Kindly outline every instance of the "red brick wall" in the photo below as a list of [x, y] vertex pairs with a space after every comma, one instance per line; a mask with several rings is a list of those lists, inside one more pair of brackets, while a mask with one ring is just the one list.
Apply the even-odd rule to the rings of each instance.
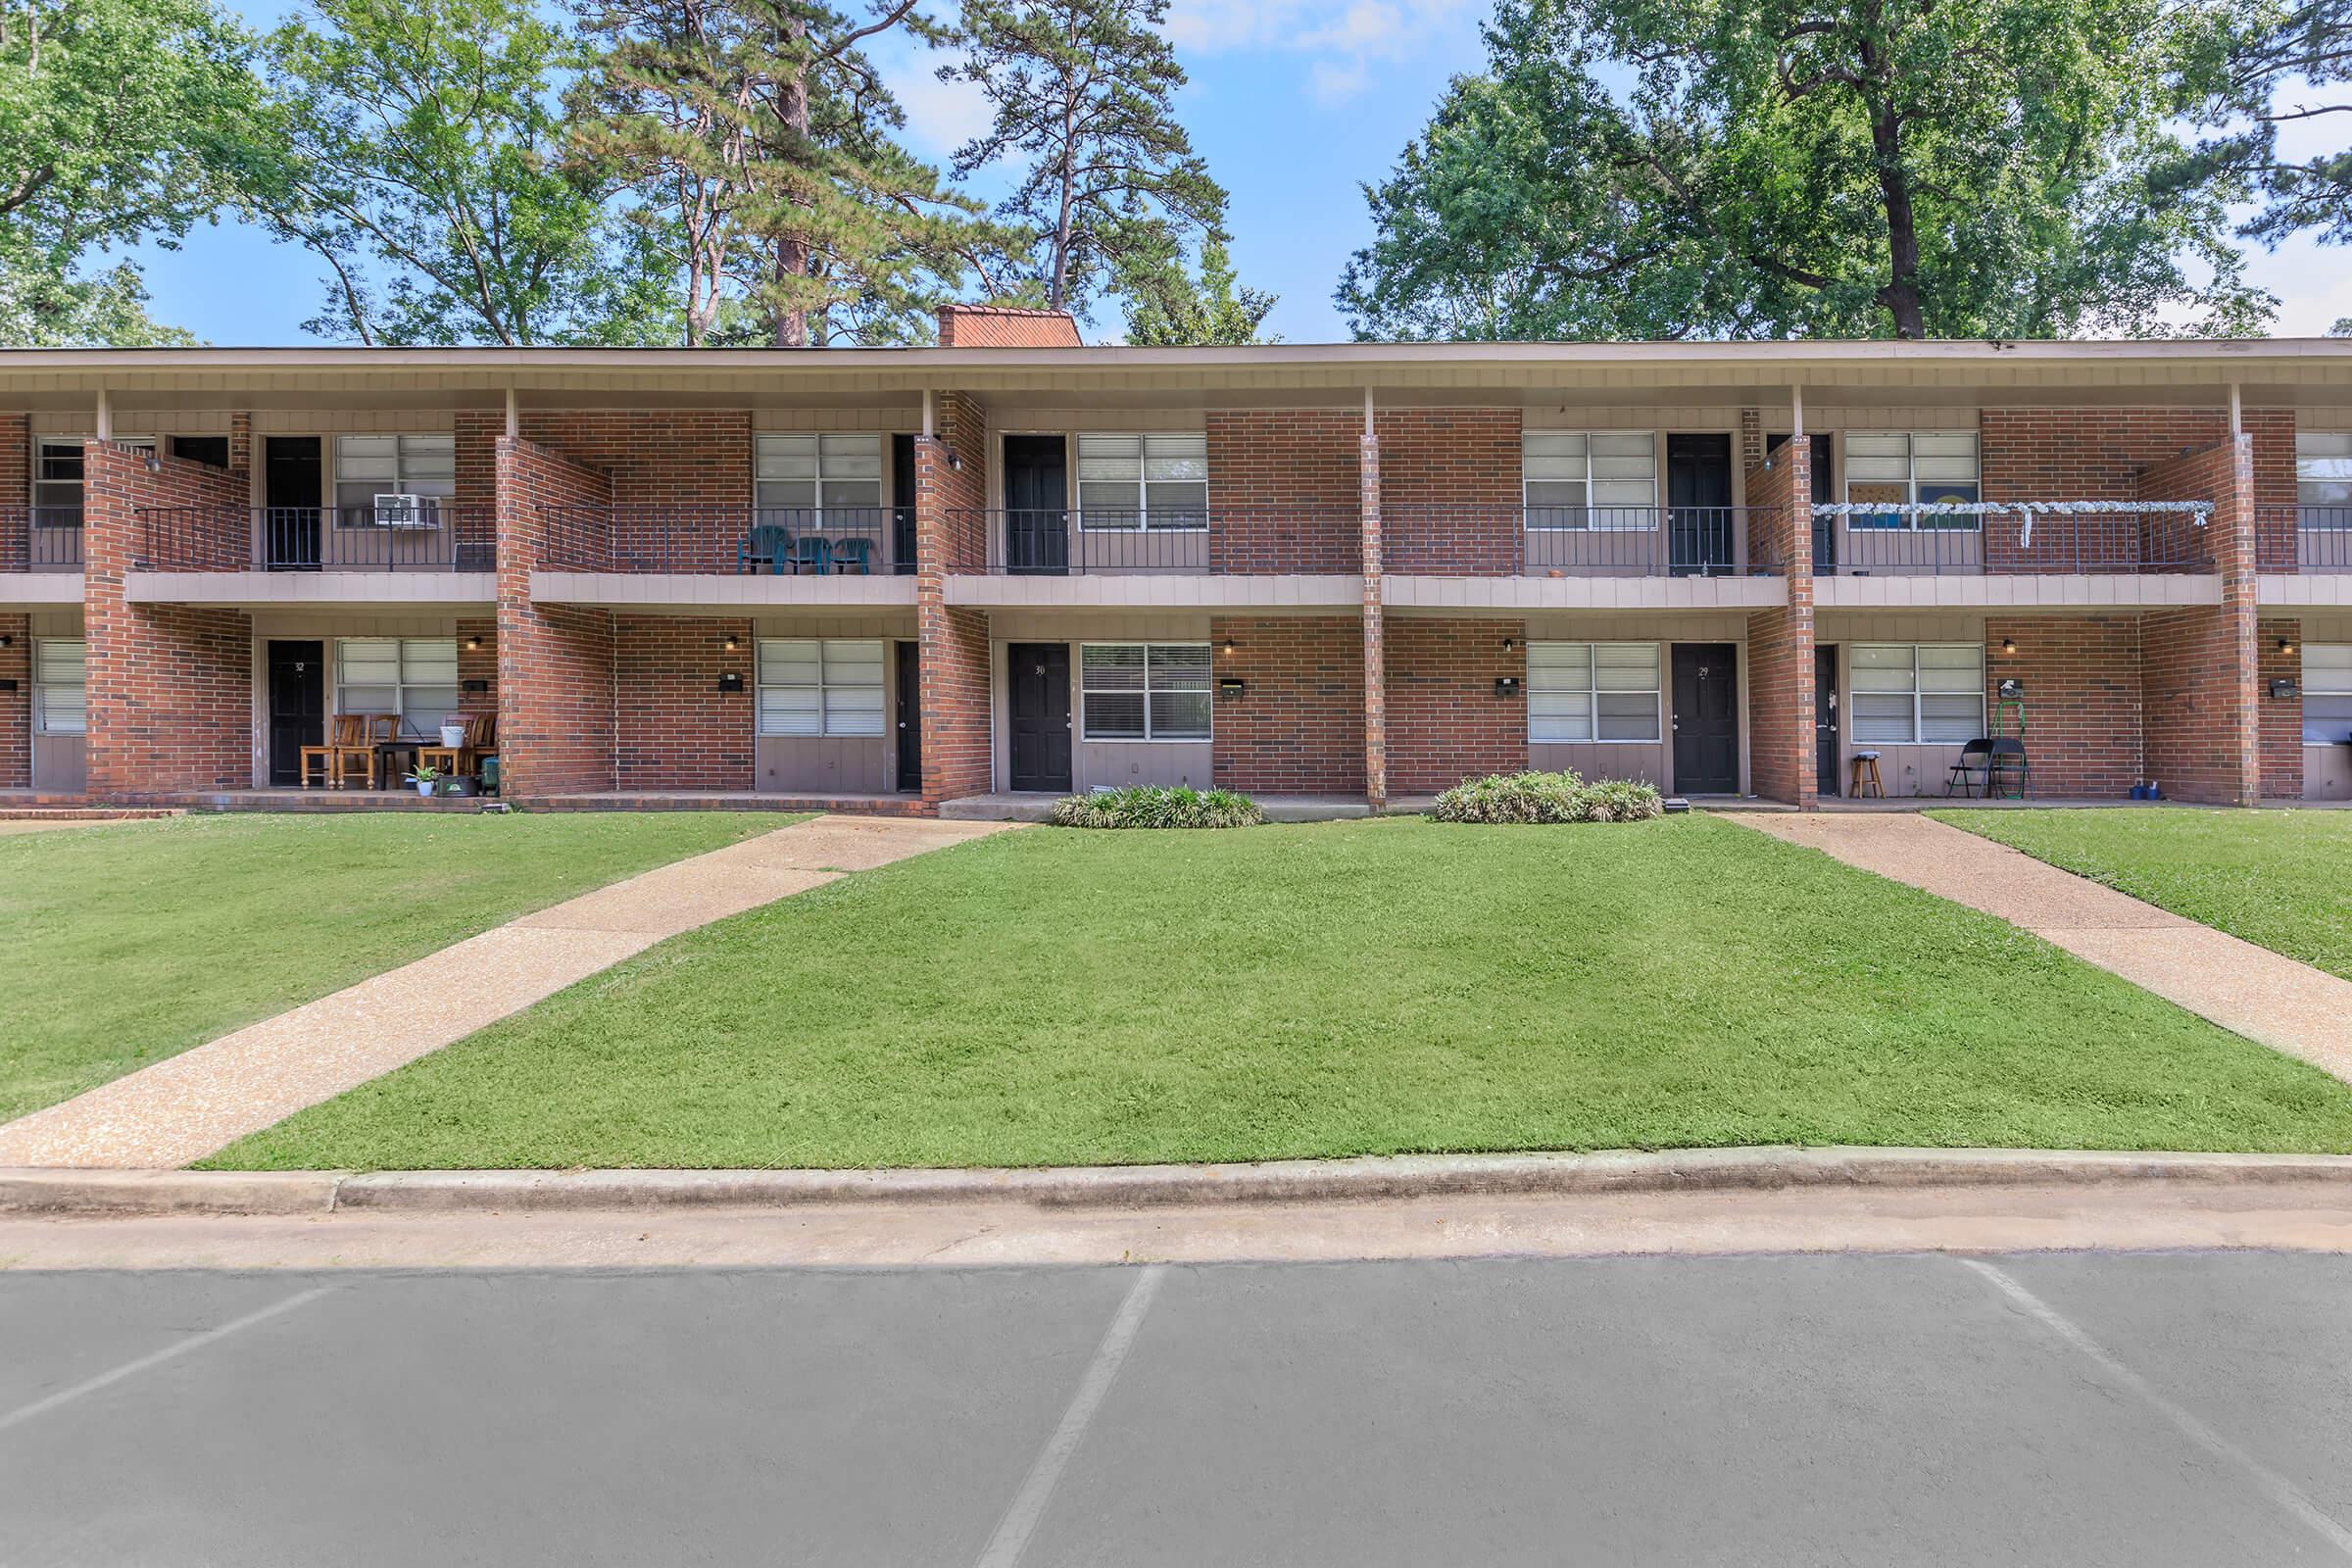
[[[2227, 409], [1985, 409], [1979, 415], [1983, 491], [1985, 501], [2083, 499], [2135, 501], [2211, 498], [2203, 491], [2169, 493], [2175, 474], [2151, 473], [2191, 449], [2206, 449], [2229, 440]], [[2252, 442], [2257, 505], [2290, 508], [2294, 501], [2294, 416], [2291, 410], [2244, 410], [2243, 422]], [[2035, 560], [2063, 554], [2077, 539], [2086, 561], [2130, 559], [2130, 537], [2140, 525], [2117, 518], [2037, 518]], [[1988, 529], [1988, 565], [2001, 565], [2003, 531]], [[2200, 529], [2189, 541], [2199, 562], [2214, 559]], [[2291, 526], [2286, 529], [2291, 560]]]
[[[2143, 725], [2138, 620], [2131, 614], [1989, 617], [1985, 625], [1986, 713], [1990, 727], [1999, 680], [2012, 676], [2024, 682], [2025, 736], [2034, 795], [2042, 797], [2123, 798], [2143, 775], [2141, 752]], [[2015, 655], [2002, 653], [2004, 639], [2016, 642]]]
[[[2261, 796], [2268, 801], [2300, 799], [2305, 791], [2300, 686], [2302, 675], [2302, 628], [2300, 620], [2261, 619], [2257, 629]], [[2274, 699], [2269, 691], [2271, 681], [2294, 680], [2298, 696]], [[2287, 642], [2288, 652], [2279, 652], [2278, 643]]]
[[1362, 591], [1357, 629], [1361, 644], [1363, 708], [1361, 743], [1367, 805], [1376, 810], [1385, 807], [1390, 797], [1390, 744], [1388, 724], [1385, 602], [1383, 582], [1385, 567], [1385, 536], [1381, 439], [1375, 432], [1359, 435], [1358, 549]]
[[232, 507], [241, 526], [230, 564], [243, 566], [248, 559], [242, 525], [246, 476], [168, 458], [153, 471], [146, 454], [92, 440], [84, 448], [85, 639], [87, 644], [88, 775], [92, 795], [115, 800], [163, 793], [250, 787], [253, 779], [250, 619], [238, 611], [125, 603], [122, 580], [143, 553], [143, 507], [199, 507], [220, 514]]
[[989, 791], [993, 774], [990, 635], [986, 612], [948, 606], [944, 593], [947, 573], [983, 569], [986, 557], [987, 440], [984, 410], [964, 394], [945, 393], [935, 399], [933, 440], [916, 443], [917, 610], [921, 678], [920, 708], [923, 801], [928, 805]]
[[[753, 501], [753, 434], [747, 411], [525, 411], [519, 420], [523, 439], [605, 476], [613, 513], [608, 537], [578, 537], [572, 550], [554, 548], [550, 565], [582, 569], [709, 571], [733, 567]], [[457, 414], [458, 500], [471, 516], [491, 514], [495, 444], [504, 431], [504, 411], [466, 410]]]
[[15, 690], [0, 690], [0, 789], [21, 789], [30, 787], [31, 646], [28, 614], [0, 614], [0, 638], [6, 641], [0, 648], [0, 682], [15, 682]]
[[1081, 346], [1081, 340], [1072, 316], [1064, 312], [958, 305], [941, 306], [938, 315], [938, 341], [941, 348], [1049, 348]]
[[2236, 639], [2229, 618], [2214, 609], [2200, 608], [2147, 612], [2141, 619], [2144, 732], [2143, 767], [2171, 799], [2230, 805], [2239, 798], [2240, 771], [2234, 759], [2247, 700], [2233, 672]]
[[[1247, 692], [1238, 699], [1217, 697], [1212, 749], [1213, 776], [1218, 786], [1250, 792], [1351, 795], [1365, 792], [1364, 662], [1361, 625], [1354, 617], [1212, 618], [1211, 631], [1218, 676], [1243, 678]], [[1222, 651], [1228, 639], [1235, 647], [1230, 657]]]
[[552, 550], [546, 508], [595, 508], [608, 502], [612, 491], [605, 476], [524, 439], [497, 441], [495, 484], [499, 514], [497, 653], [502, 786], [510, 795], [544, 795], [598, 792], [614, 788], [614, 641], [611, 615], [602, 610], [535, 604], [529, 594], [529, 573]]
[[[664, 791], [749, 791], [755, 787], [755, 730], [752, 623], [746, 619], [619, 614], [614, 625], [614, 679], [617, 707], [615, 756], [618, 789]], [[730, 671], [744, 676], [742, 692], [719, 692], [719, 676]], [[732, 635], [739, 646], [729, 653], [723, 644]]]
[[1749, 782], [1753, 793], [1811, 810], [1817, 805], [1818, 781], [1814, 749], [1815, 671], [1810, 531], [1810, 442], [1792, 441], [1745, 476], [1750, 552], [1756, 559], [1781, 562], [1789, 600], [1786, 606], [1756, 611], [1749, 615], [1747, 646]]
[[24, 570], [29, 560], [28, 519], [25, 510], [30, 504], [30, 417], [23, 414], [0, 414], [0, 570]]
[[[1413, 618], [1389, 621], [1386, 639], [1386, 681], [1389, 783], [1394, 794], [1437, 793], [1472, 776], [1522, 770], [1528, 765], [1525, 625], [1522, 621]], [[1505, 676], [1520, 680], [1520, 696], [1497, 698], [1494, 682]]]
[[1211, 570], [1225, 573], [1354, 573], [1360, 567], [1360, 412], [1324, 410], [1210, 410], [1204, 418], [1213, 524], [1209, 543]]
[[[462, 620], [456, 623], [459, 646], [460, 708], [464, 710], [496, 712], [498, 709], [497, 651], [496, 624], [494, 620]], [[481, 691], [469, 690], [467, 684], [478, 681], [484, 685]], [[469, 642], [479, 641], [479, 647], [468, 647]]]
[[1382, 410], [1375, 416], [1380, 447], [1385, 569], [1402, 573], [1511, 575], [1520, 571], [1524, 553], [1521, 520], [1522, 415], [1519, 409], [1414, 409]]
[[[150, 460], [143, 452], [130, 458], [143, 471], [139, 484], [131, 561], [133, 569], [173, 570], [246, 570], [255, 567], [250, 467], [220, 468], [165, 455]], [[90, 490], [85, 455], [85, 501]], [[88, 520], [85, 514], [85, 563]]]

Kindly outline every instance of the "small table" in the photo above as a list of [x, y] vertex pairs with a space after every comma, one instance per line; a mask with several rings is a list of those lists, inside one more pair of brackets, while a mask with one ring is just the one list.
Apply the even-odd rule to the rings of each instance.
[[[374, 743], [379, 788], [392, 789], [403, 772], [413, 772], [416, 765], [421, 740], [396, 739]], [[406, 770], [395, 771], [394, 762], [396, 758], [405, 758], [407, 764]]]

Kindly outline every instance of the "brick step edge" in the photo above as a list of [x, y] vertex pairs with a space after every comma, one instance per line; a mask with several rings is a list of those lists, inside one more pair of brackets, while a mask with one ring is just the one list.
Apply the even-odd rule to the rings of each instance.
[[185, 815], [182, 810], [175, 808], [118, 808], [75, 807], [0, 807], [0, 821], [103, 821], [163, 819]]
[[453, 1213], [725, 1207], [765, 1209], [813, 1204], [918, 1204], [1009, 1201], [1054, 1208], [1321, 1202], [1501, 1196], [1575, 1196], [1840, 1187], [1908, 1190], [2041, 1186], [2094, 1188], [2162, 1182], [2210, 1187], [2340, 1183], [2352, 1203], [2352, 1155], [1770, 1147], [1661, 1152], [1376, 1157], [1253, 1163], [1009, 1169], [467, 1171], [259, 1173], [44, 1169], [0, 1170], [0, 1212], [48, 1215], [296, 1214], [347, 1210]]

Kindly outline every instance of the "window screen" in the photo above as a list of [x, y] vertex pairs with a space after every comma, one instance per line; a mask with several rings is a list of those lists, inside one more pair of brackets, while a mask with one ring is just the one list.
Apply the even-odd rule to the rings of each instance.
[[884, 643], [878, 639], [760, 639], [757, 649], [758, 686], [757, 727], [759, 735], [774, 737], [874, 738], [884, 734]]
[[[1900, 505], [1939, 502], [1974, 503], [1981, 499], [1978, 437], [1974, 432], [1851, 432], [1845, 438], [1845, 488], [1849, 504], [1881, 502]], [[1890, 512], [1886, 514], [1855, 514], [1849, 519], [1850, 528], [1977, 531], [1982, 521], [1973, 514], [1935, 516]]]
[[1208, 644], [1086, 644], [1080, 649], [1081, 731], [1087, 740], [1173, 741], [1209, 739], [1211, 732], [1211, 656]]
[[35, 733], [47, 735], [77, 735], [85, 733], [85, 643], [81, 640], [43, 639], [35, 641], [33, 653], [33, 722]]
[[1610, 529], [1648, 529], [1656, 526], [1656, 465], [1654, 436], [1649, 432], [1570, 432], [1530, 430], [1523, 433], [1523, 487], [1529, 528]]
[[432, 737], [444, 721], [461, 710], [457, 640], [453, 638], [370, 638], [340, 640], [337, 645], [337, 712], [347, 714], [398, 713], [403, 735], [412, 738]]
[[1538, 643], [1528, 645], [1529, 738], [1535, 742], [1655, 742], [1661, 738], [1660, 645], [1653, 643]]
[[755, 502], [760, 509], [822, 510], [878, 509], [882, 503], [883, 440], [879, 435], [766, 434], [757, 437], [755, 456]]
[[1955, 645], [1855, 645], [1850, 656], [1851, 694], [1848, 720], [1854, 741], [1864, 744], [1961, 744], [1984, 735], [1984, 649], [1980, 644]]
[[1078, 498], [1082, 527], [1099, 530], [1152, 529], [1200, 530], [1207, 527], [1207, 465], [1204, 433], [1109, 434], [1084, 432], [1078, 436]]
[[[454, 436], [446, 434], [412, 435], [341, 435], [334, 439], [335, 501], [341, 525], [360, 527], [375, 525], [376, 496], [394, 494], [417, 495], [442, 503], [456, 496]], [[427, 507], [422, 515], [429, 520], [437, 515], [438, 507]]]
[[2303, 739], [2308, 744], [2341, 745], [2352, 739], [2352, 644], [2305, 644], [2301, 679]]

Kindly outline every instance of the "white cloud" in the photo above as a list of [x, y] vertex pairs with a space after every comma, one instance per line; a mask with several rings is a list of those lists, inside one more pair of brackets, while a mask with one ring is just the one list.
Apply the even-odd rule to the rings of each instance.
[[1336, 103], [1366, 90], [1377, 66], [1413, 57], [1434, 34], [1455, 27], [1474, 0], [1173, 0], [1166, 29], [1181, 51], [1208, 55], [1238, 51], [1281, 51], [1305, 56], [1309, 91], [1320, 103]]

